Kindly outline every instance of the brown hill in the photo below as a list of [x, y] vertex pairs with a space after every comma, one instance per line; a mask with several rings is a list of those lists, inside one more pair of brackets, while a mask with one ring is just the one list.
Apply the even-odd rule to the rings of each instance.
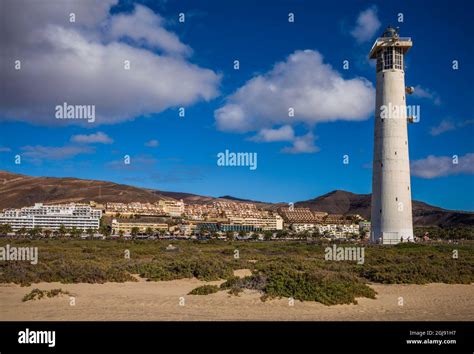
[[[370, 216], [371, 194], [356, 194], [349, 192], [340, 190], [336, 190], [316, 198], [309, 200], [295, 203], [295, 207], [306, 207], [316, 211], [321, 211], [333, 214], [358, 214], [369, 220]], [[462, 226], [474, 226], [474, 213], [470, 212], [454, 211], [444, 209], [414, 200], [412, 204], [414, 224], [418, 226], [439, 226], [443, 227]]]
[[140, 201], [145, 202], [156, 202], [165, 197], [158, 195], [151, 190], [124, 185], [103, 181], [79, 179], [74, 178], [33, 177], [24, 175], [14, 174], [0, 170], [0, 209], [7, 208], [15, 208], [25, 206], [32, 205], [36, 202], [51, 203], [86, 202], [93, 200], [99, 202], [105, 202], [109, 201], [124, 202]]
[[[34, 177], [0, 171], [0, 209], [9, 208], [15, 208], [32, 205], [36, 202], [51, 203], [86, 202], [93, 200], [97, 202], [156, 202], [163, 199], [182, 199], [187, 203], [202, 204], [211, 202], [215, 200], [229, 200], [237, 202], [255, 203], [259, 208], [268, 209], [274, 209], [287, 205], [283, 203], [267, 203], [236, 198], [229, 196], [225, 196], [218, 198], [187, 193], [160, 191], [103, 181], [72, 178]], [[295, 207], [306, 207], [316, 211], [322, 211], [334, 214], [359, 214], [368, 219], [370, 218], [370, 194], [356, 194], [340, 190], [336, 190], [316, 198], [295, 203]], [[413, 201], [413, 212], [414, 224], [420, 226], [428, 226], [435, 225], [444, 227], [459, 226], [474, 226], [474, 213], [470, 212], [452, 211], [433, 206], [417, 201]]]

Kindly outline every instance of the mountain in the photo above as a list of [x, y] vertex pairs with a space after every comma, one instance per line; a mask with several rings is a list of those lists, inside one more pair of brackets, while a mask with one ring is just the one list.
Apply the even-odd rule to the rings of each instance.
[[157, 202], [165, 197], [158, 195], [151, 190], [124, 185], [103, 181], [79, 179], [73, 178], [34, 177], [6, 172], [0, 170], [0, 209], [7, 208], [14, 208], [31, 205], [37, 202], [52, 203], [81, 202], [87, 202], [91, 200], [99, 202], [115, 201], [120, 202], [130, 202], [134, 201], [151, 202]]
[[371, 194], [356, 194], [340, 190], [336, 190], [313, 199], [305, 201], [302, 201], [295, 203], [295, 207], [303, 207], [308, 208], [314, 211], [320, 211], [332, 214], [358, 214], [366, 218], [370, 217]]
[[[155, 202], [165, 199], [182, 199], [185, 203], [194, 204], [204, 204], [217, 200], [252, 203], [256, 204], [258, 208], [275, 210], [280, 207], [285, 207], [287, 203], [268, 203], [238, 198], [228, 195], [217, 198], [186, 193], [162, 191], [136, 187], [104, 181], [73, 178], [34, 177], [12, 173], [5, 171], [0, 171], [0, 209], [9, 208], [15, 208], [32, 205], [37, 202], [50, 203], [87, 202], [93, 200], [97, 202]], [[316, 198], [295, 203], [295, 207], [306, 207], [316, 211], [322, 211], [334, 214], [359, 214], [365, 218], [370, 218], [371, 194], [357, 194], [340, 190], [336, 190]], [[474, 213], [448, 210], [437, 207], [418, 201], [413, 201], [413, 214], [414, 224], [418, 226], [440, 226], [444, 227], [461, 226], [474, 226]]]
[[[340, 190], [336, 190], [313, 199], [302, 201], [295, 203], [295, 207], [305, 207], [315, 211], [320, 211], [332, 214], [358, 214], [369, 220], [370, 216], [371, 194], [356, 194], [349, 192]], [[470, 212], [456, 211], [447, 210], [418, 201], [412, 200], [413, 220], [415, 226], [433, 226], [450, 227], [457, 226], [461, 227], [466, 226], [474, 226], [474, 213]]]

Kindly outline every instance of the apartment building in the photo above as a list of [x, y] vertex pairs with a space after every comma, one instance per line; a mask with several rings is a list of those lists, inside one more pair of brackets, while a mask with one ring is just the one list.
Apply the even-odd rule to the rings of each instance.
[[321, 222], [325, 217], [329, 214], [325, 212], [314, 212], [307, 208], [282, 208], [278, 210], [280, 214], [287, 223], [308, 223], [306, 224]]
[[183, 200], [178, 201], [174, 200], [160, 200], [158, 204], [159, 206], [163, 208], [164, 212], [168, 215], [178, 217], [183, 215], [181, 214], [184, 214], [185, 209]]
[[20, 209], [8, 209], [0, 214], [0, 224], [7, 224], [11, 225], [13, 230], [17, 230], [23, 228], [29, 229], [38, 228], [54, 230], [59, 229], [62, 225], [67, 228], [74, 228], [85, 231], [88, 229], [98, 229], [100, 225], [100, 219], [102, 215], [102, 210], [93, 208], [89, 205], [70, 203], [72, 204], [44, 205], [41, 203], [35, 203], [35, 205], [30, 207], [24, 207]]
[[317, 225], [313, 223], [294, 223], [291, 225], [291, 229], [297, 233], [307, 231], [313, 231], [315, 230]]

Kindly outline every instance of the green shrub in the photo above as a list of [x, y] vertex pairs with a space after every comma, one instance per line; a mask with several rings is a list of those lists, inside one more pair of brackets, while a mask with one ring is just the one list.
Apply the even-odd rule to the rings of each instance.
[[220, 290], [218, 286], [214, 285], [203, 285], [192, 290], [188, 295], [206, 295], [218, 292]]
[[[39, 264], [33, 265], [28, 262], [0, 262], [0, 283], [14, 283], [24, 285], [41, 282], [82, 283], [94, 283], [134, 281], [133, 273], [152, 281], [179, 279], [195, 277], [202, 280], [212, 280], [227, 279], [220, 287], [237, 294], [246, 289], [260, 290], [263, 298], [280, 297], [291, 297], [302, 300], [319, 301], [325, 304], [354, 302], [357, 296], [373, 297], [375, 293], [365, 285], [366, 281], [390, 284], [394, 283], [421, 284], [434, 282], [470, 284], [474, 282], [474, 242], [423, 244], [405, 243], [389, 247], [374, 245], [365, 245], [365, 263], [324, 261], [324, 249], [329, 245], [300, 242], [245, 242], [235, 241], [232, 246], [229, 242], [214, 240], [210, 242], [179, 242], [179, 252], [165, 252], [169, 241], [81, 240], [15, 240], [16, 246], [40, 247]], [[241, 279], [233, 276], [233, 269], [250, 268], [253, 275]], [[236, 261], [233, 256], [237, 244], [242, 257]], [[0, 248], [12, 240], [0, 239]], [[125, 249], [130, 251], [131, 259], [124, 258]], [[458, 252], [459, 257], [453, 260], [453, 249]]]
[[45, 296], [49, 298], [55, 297], [61, 295], [69, 295], [71, 294], [67, 291], [63, 291], [62, 289], [42, 290], [35, 288], [23, 297], [22, 301], [24, 302], [32, 300], [38, 300], [44, 298]]

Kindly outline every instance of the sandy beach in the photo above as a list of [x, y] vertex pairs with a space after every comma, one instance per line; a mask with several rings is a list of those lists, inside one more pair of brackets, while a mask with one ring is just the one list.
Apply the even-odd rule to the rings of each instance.
[[[358, 320], [442, 320], [465, 321], [474, 319], [474, 284], [466, 285], [433, 284], [423, 285], [370, 285], [378, 292], [377, 299], [359, 298], [357, 305], [344, 305], [326, 306], [319, 303], [295, 301], [292, 307], [288, 299], [275, 299], [262, 302], [260, 298], [261, 294], [255, 291], [246, 291], [239, 296], [229, 295], [225, 290], [209, 295], [186, 295], [193, 289], [204, 284], [220, 284], [222, 281], [206, 282], [195, 279], [185, 279], [169, 281], [151, 282], [141, 279], [137, 282], [94, 284], [76, 284], [40, 283], [25, 287], [13, 284], [0, 284], [0, 319], [9, 321], [24, 320], [84, 320], [88, 321], [133, 320], [167, 320], [171, 321], [194, 320], [300, 320], [304, 321], [325, 320], [345, 321]], [[23, 296], [35, 288], [46, 290], [61, 288], [75, 296], [75, 306], [70, 304], [71, 300], [68, 295], [51, 298], [22, 302]], [[237, 272], [240, 276], [248, 274], [245, 269]], [[403, 297], [403, 306], [398, 304]]]

